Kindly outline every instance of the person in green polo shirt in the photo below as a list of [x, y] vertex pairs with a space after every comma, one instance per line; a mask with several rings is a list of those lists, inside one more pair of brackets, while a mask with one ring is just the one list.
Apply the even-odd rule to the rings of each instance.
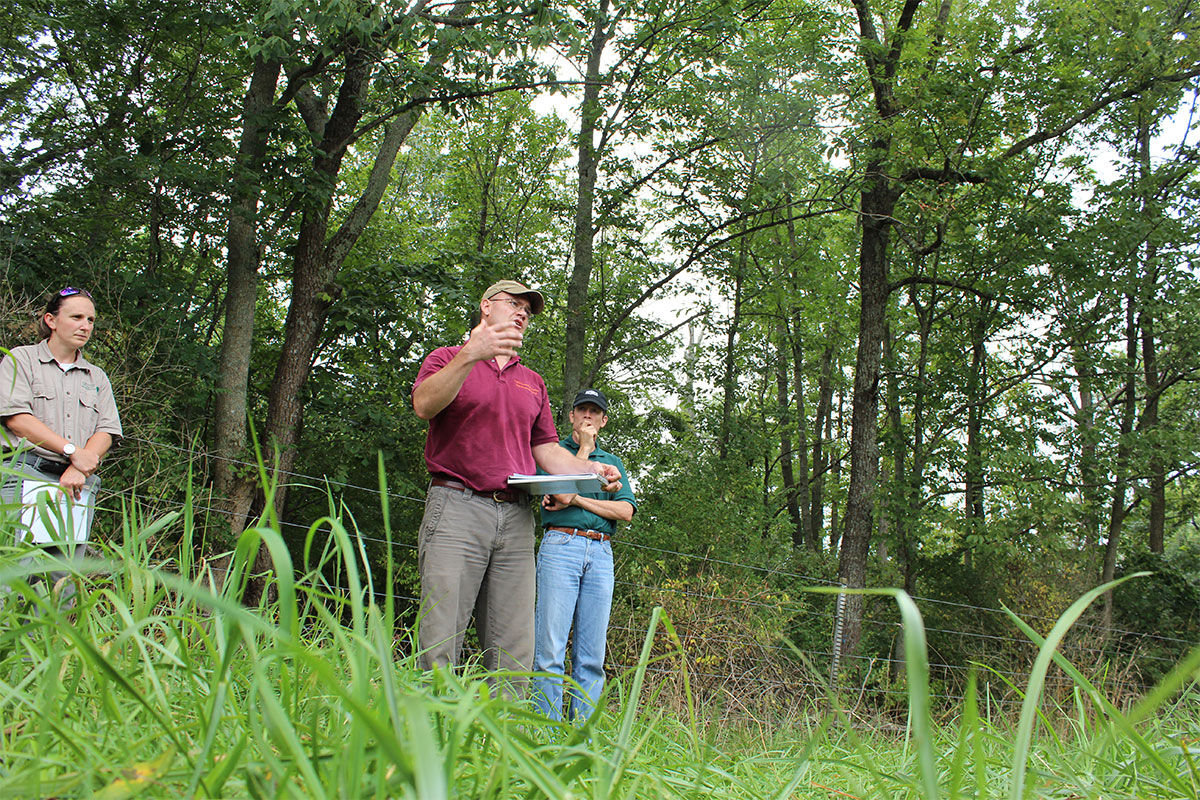
[[619, 492], [544, 496], [542, 506], [543, 536], [537, 559], [534, 671], [549, 674], [533, 677], [533, 700], [541, 712], [552, 719], [563, 720], [564, 669], [568, 637], [574, 626], [571, 654], [571, 676], [575, 685], [569, 690], [566, 719], [577, 722], [590, 716], [603, 690], [606, 638], [614, 584], [612, 541], [618, 522], [630, 522], [638, 507], [622, 460], [598, 446], [597, 436], [608, 422], [606, 395], [591, 387], [577, 393], [570, 416], [573, 432], [557, 444], [581, 458], [615, 466], [622, 476]]

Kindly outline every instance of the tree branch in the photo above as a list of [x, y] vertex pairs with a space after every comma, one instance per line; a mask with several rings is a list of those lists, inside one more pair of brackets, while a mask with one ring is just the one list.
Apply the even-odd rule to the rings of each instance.
[[972, 294], [978, 297], [993, 302], [997, 301], [995, 296], [989, 292], [954, 281], [924, 276], [910, 276], [894, 282], [889, 285], [887, 290], [889, 294], [907, 286], [920, 285], [938, 286], [955, 289], [965, 293]]
[[903, 182], [910, 182], [920, 180], [930, 180], [942, 183], [961, 183], [982, 184], [987, 180], [984, 176], [977, 173], [966, 172], [952, 168], [948, 162], [940, 169], [929, 167], [916, 167], [901, 174], [899, 180]]
[[1183, 72], [1148, 78], [1123, 91], [1102, 97], [1057, 127], [1037, 132], [1013, 144], [1001, 154], [1002, 159], [1012, 157], [1042, 142], [1057, 138], [1116, 102], [1134, 97], [1162, 83], [1181, 83], [1200, 76], [1200, 66]]
[[645, 348], [663, 339], [688, 324], [707, 315], [709, 311], [705, 310], [696, 313], [668, 329], [663, 330], [660, 334], [656, 335], [637, 344], [631, 345], [604, 357], [602, 361], [598, 358], [591, 371], [590, 379], [593, 383], [602, 366], [617, 360], [628, 354]]

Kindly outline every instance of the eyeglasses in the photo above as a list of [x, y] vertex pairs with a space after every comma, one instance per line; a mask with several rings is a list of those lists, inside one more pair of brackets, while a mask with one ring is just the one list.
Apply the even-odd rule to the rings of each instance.
[[90, 299], [93, 298], [87, 290], [73, 287], [65, 287], [58, 292], [59, 297], [67, 297], [77, 295], [82, 295]]
[[494, 297], [490, 300], [502, 300], [510, 306], [515, 311], [522, 311], [529, 315], [531, 314], [531, 306], [519, 302], [511, 298], [504, 298]]

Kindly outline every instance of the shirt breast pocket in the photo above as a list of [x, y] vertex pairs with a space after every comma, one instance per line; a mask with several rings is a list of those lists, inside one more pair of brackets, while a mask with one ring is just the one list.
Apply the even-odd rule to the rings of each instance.
[[89, 436], [93, 433], [98, 422], [99, 414], [99, 397], [97, 392], [84, 390], [79, 393], [80, 421]]
[[54, 386], [44, 381], [33, 380], [30, 387], [31, 393], [31, 411], [34, 417], [50, 425], [49, 418], [54, 416], [54, 409], [56, 401], [56, 391]]
[[52, 401], [56, 395], [55, 387], [49, 383], [45, 381], [34, 379], [31, 385], [31, 392], [34, 398], [43, 401]]

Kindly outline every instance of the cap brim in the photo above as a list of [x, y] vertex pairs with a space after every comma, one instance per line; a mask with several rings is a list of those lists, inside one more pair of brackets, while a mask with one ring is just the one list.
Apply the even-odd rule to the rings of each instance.
[[544, 310], [545, 302], [543, 296], [535, 290], [530, 290], [527, 292], [517, 294], [514, 296], [524, 297], [529, 301], [531, 314], [536, 315], [540, 314]]

